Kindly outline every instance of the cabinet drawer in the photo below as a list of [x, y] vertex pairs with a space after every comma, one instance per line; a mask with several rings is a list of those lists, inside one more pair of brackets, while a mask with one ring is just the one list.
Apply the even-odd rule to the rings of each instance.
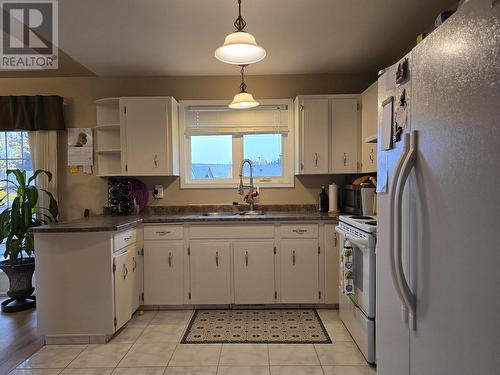
[[155, 225], [153, 226], [144, 226], [144, 240], [154, 240], [175, 239], [183, 239], [184, 235], [183, 226], [181, 225]]
[[117, 251], [127, 246], [135, 243], [136, 241], [136, 229], [129, 229], [131, 230], [127, 230], [120, 232], [116, 233], [114, 236], [114, 251]]
[[274, 225], [264, 224], [252, 224], [230, 225], [225, 225], [222, 224], [218, 225], [194, 225], [190, 227], [189, 237], [192, 239], [222, 239], [253, 238], [257, 238], [261, 239], [266, 238], [274, 238]]
[[280, 226], [280, 233], [282, 238], [318, 238], [318, 224], [285, 224]]

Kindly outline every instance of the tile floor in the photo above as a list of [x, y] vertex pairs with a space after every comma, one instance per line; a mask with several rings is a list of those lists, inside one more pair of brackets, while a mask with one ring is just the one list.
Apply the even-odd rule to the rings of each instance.
[[376, 371], [367, 365], [362, 355], [338, 317], [337, 310], [318, 310], [324, 324], [334, 344], [179, 344], [193, 311], [147, 311], [142, 315], [136, 315], [118, 335], [105, 345], [53, 345], [45, 346], [11, 372], [11, 375], [156, 375], [376, 375]]

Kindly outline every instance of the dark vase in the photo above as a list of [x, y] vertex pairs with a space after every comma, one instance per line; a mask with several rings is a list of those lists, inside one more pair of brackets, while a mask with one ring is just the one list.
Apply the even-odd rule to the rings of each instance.
[[9, 290], [7, 293], [9, 299], [2, 302], [1, 306], [2, 312], [13, 312], [26, 310], [35, 307], [35, 296], [31, 296], [34, 291], [32, 283], [32, 279], [35, 269], [35, 265], [34, 258], [23, 258], [25, 259], [20, 259], [16, 265], [12, 266], [8, 260], [0, 261], [0, 268], [7, 276], [9, 280]]

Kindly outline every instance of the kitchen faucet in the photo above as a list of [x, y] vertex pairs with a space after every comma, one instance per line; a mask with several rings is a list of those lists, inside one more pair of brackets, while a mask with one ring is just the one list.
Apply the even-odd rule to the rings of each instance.
[[[254, 187], [253, 178], [253, 162], [249, 159], [245, 159], [241, 161], [240, 170], [239, 174], [240, 180], [238, 187], [239, 194], [242, 195], [244, 194], [244, 189], [248, 187], [249, 191], [245, 196], [243, 201], [247, 202], [250, 206], [250, 211], [247, 212], [247, 214], [253, 214], [258, 212], [254, 210], [254, 199], [258, 194]], [[250, 170], [250, 178], [249, 185], [243, 185], [243, 169], [245, 163], [248, 163]]]

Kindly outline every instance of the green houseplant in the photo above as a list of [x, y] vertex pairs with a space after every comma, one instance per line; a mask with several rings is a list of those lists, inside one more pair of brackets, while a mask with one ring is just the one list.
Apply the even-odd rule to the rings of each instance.
[[[42, 170], [36, 170], [32, 176], [27, 178], [26, 171], [16, 170], [7, 170], [7, 178], [1, 181], [15, 187], [15, 193], [2, 189], [0, 193], [0, 203], [4, 203], [9, 193], [12, 200], [11, 207], [4, 210], [0, 214], [0, 244], [5, 243], [5, 251], [3, 256], [7, 259], [0, 262], [0, 269], [5, 272], [9, 280], [9, 290], [7, 294], [10, 298], [2, 303], [2, 311], [8, 312], [19, 311], [34, 307], [35, 303], [35, 298], [32, 294], [34, 290], [32, 283], [32, 277], [35, 269], [34, 254], [34, 238], [30, 228], [57, 221], [58, 213], [58, 205], [52, 194], [46, 190], [37, 188], [35, 184], [36, 178], [42, 174], [46, 175], [50, 183], [52, 176], [50, 172]], [[40, 194], [46, 194], [49, 199], [49, 207], [41, 207], [37, 205]], [[15, 177], [14, 181], [11, 176]]]

